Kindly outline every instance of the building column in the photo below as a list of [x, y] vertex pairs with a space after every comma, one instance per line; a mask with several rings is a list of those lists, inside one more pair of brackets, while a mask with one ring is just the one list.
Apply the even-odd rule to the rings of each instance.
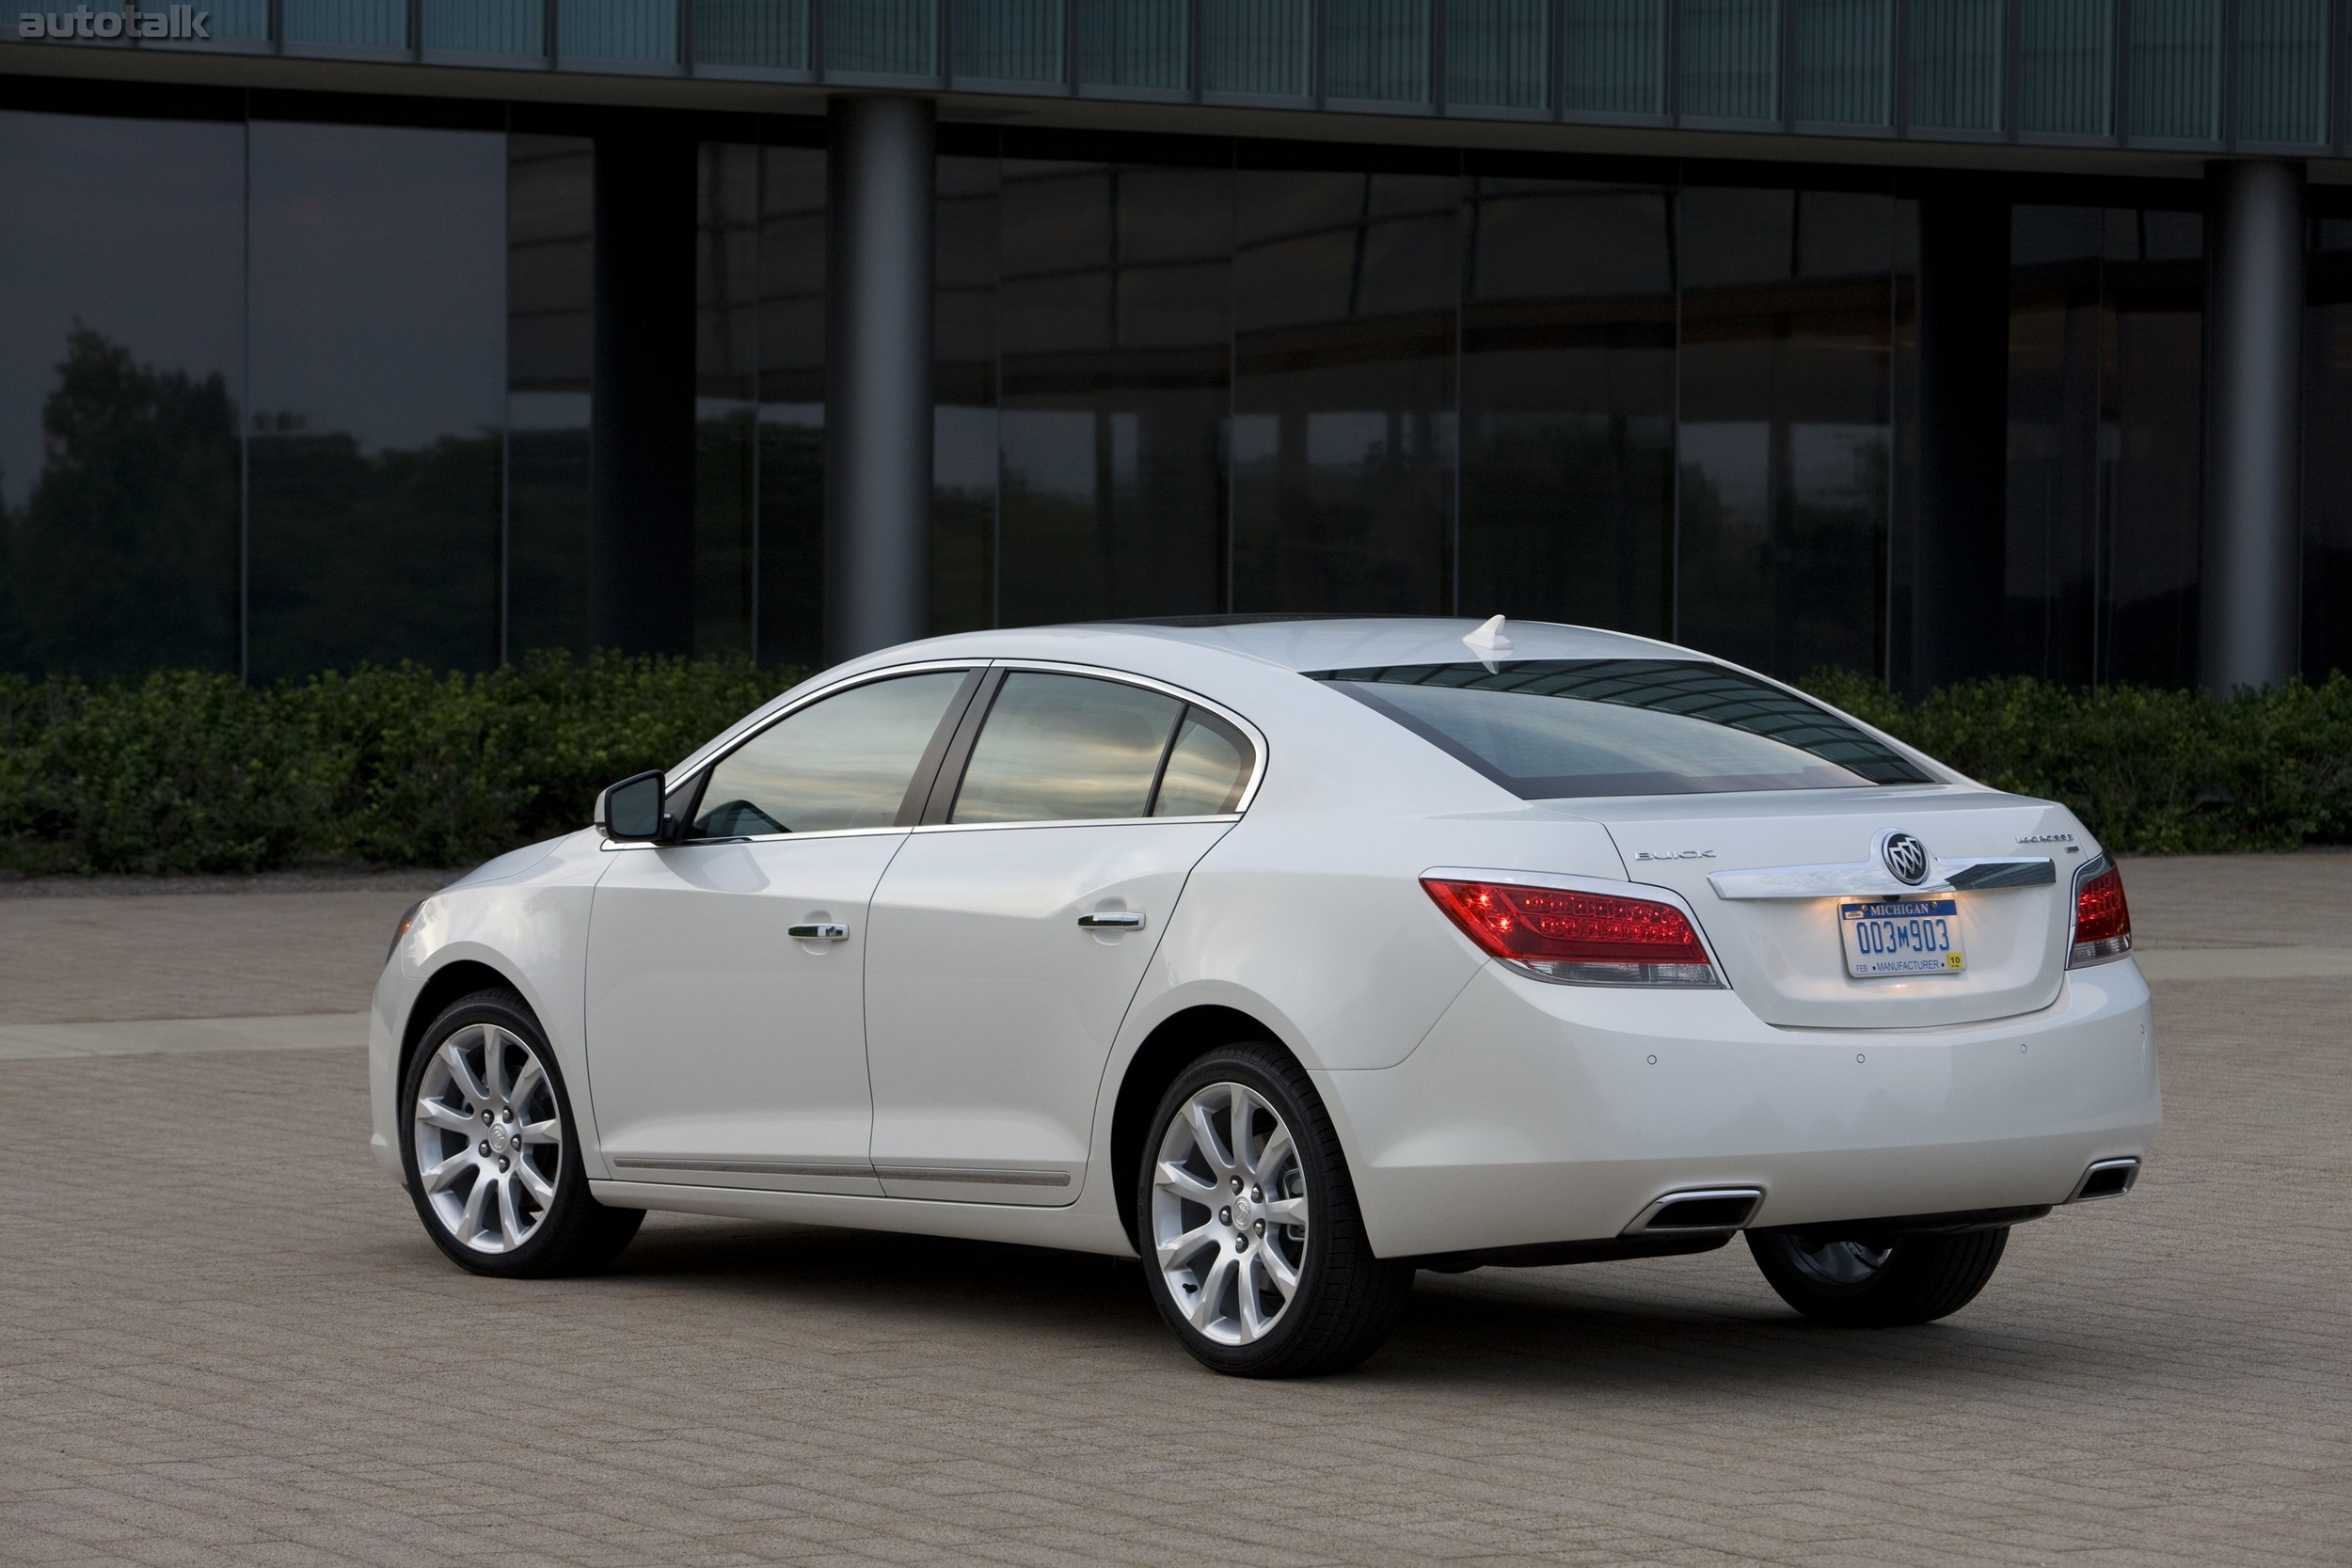
[[692, 628], [696, 199], [696, 143], [653, 119], [614, 120], [595, 138], [593, 344], [591, 427], [589, 628], [591, 644], [636, 654], [691, 652]]
[[824, 647], [834, 662], [929, 634], [930, 515], [933, 467], [932, 350], [934, 106], [928, 99], [837, 96], [831, 103], [828, 146], [828, 310], [826, 431]]
[[1918, 499], [1914, 559], [1912, 687], [1915, 693], [1998, 672], [2005, 583], [2010, 214], [2006, 189], [1991, 181], [1956, 179], [1921, 196], [1917, 317], [1919, 381]]
[[2299, 660], [2301, 372], [2300, 340], [2304, 287], [2303, 173], [2299, 164], [2239, 160], [2209, 166], [2206, 185], [2207, 286], [2204, 342], [2204, 485], [2202, 528], [2201, 675], [2202, 686], [2215, 694], [2274, 684], [2296, 674]]

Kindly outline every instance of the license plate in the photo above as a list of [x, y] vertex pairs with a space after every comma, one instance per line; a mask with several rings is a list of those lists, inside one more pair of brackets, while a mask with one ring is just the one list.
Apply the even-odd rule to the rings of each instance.
[[1964, 973], [1965, 963], [1956, 903], [1951, 897], [1911, 900], [1841, 903], [1839, 910], [1841, 938], [1849, 974], [1853, 977], [1955, 975]]

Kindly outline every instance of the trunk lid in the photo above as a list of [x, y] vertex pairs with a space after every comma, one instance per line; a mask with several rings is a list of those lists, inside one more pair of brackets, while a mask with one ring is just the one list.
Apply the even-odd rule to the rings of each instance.
[[[1951, 785], [1641, 797], [1578, 802], [1578, 812], [1608, 827], [1633, 881], [1670, 888], [1689, 901], [1733, 989], [1760, 1018], [1776, 1025], [1880, 1029], [1974, 1023], [2030, 1012], [2057, 1000], [2071, 926], [2074, 871], [2097, 851], [2072, 815], [2054, 805], [1976, 787]], [[1842, 906], [1922, 900], [1952, 905], [1946, 934], [1965, 963], [1959, 972], [1861, 977], [1849, 974], [1845, 934]], [[1896, 876], [1881, 847], [1887, 833], [1908, 833], [1924, 845], [1931, 859], [1916, 886]]]

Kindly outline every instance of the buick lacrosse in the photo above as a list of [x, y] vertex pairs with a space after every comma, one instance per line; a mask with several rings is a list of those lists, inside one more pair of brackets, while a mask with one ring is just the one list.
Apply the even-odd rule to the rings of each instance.
[[480, 1275], [533, 1275], [595, 1269], [625, 1247], [647, 1209], [914, 1232], [1140, 1257], [1147, 1291], [1184, 1348], [1213, 1370], [1260, 1376], [1339, 1370], [1376, 1349], [1417, 1273], [1649, 1258], [1745, 1243], [1772, 1287], [1798, 1312], [1840, 1326], [1918, 1324], [1963, 1307], [1993, 1275], [2011, 1226], [2131, 1189], [2160, 1117], [2155, 1044], [2119, 870], [2065, 807], [1992, 790], [1792, 689], [1698, 653], [1633, 637], [1542, 623], [1232, 616], [966, 633], [866, 655], [786, 691], [675, 766], [606, 789], [586, 830], [495, 859], [409, 911], [373, 998], [373, 1146], [445, 1255]]

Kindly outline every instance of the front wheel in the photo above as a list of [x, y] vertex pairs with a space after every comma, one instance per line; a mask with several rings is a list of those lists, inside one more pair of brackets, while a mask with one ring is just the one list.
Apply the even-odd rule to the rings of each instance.
[[1783, 1300], [1806, 1317], [1840, 1327], [1892, 1327], [1923, 1323], [1947, 1316], [1969, 1303], [1990, 1280], [2005, 1250], [2008, 1229], [2003, 1227], [1955, 1234], [1862, 1235], [1822, 1231], [1749, 1231], [1746, 1238], [1761, 1273]]
[[1307, 1075], [1287, 1053], [1264, 1042], [1245, 1042], [1212, 1052], [1187, 1068], [1164, 1095], [1150, 1124], [1136, 1204], [1152, 1300], [1187, 1351], [1212, 1370], [1248, 1377], [1295, 1376], [1343, 1370], [1375, 1353], [1410, 1292], [1413, 1269], [1376, 1259], [1369, 1246], [1336, 1133]]
[[554, 1054], [521, 997], [506, 990], [485, 990], [455, 1002], [429, 1025], [402, 1079], [408, 1131], [402, 1148], [408, 1187], [427, 1232], [446, 1256], [475, 1274], [509, 1276], [538, 1276], [594, 1272], [627, 1246], [644, 1217], [642, 1210], [608, 1208], [592, 1197], [582, 1170], [577, 1132]]

